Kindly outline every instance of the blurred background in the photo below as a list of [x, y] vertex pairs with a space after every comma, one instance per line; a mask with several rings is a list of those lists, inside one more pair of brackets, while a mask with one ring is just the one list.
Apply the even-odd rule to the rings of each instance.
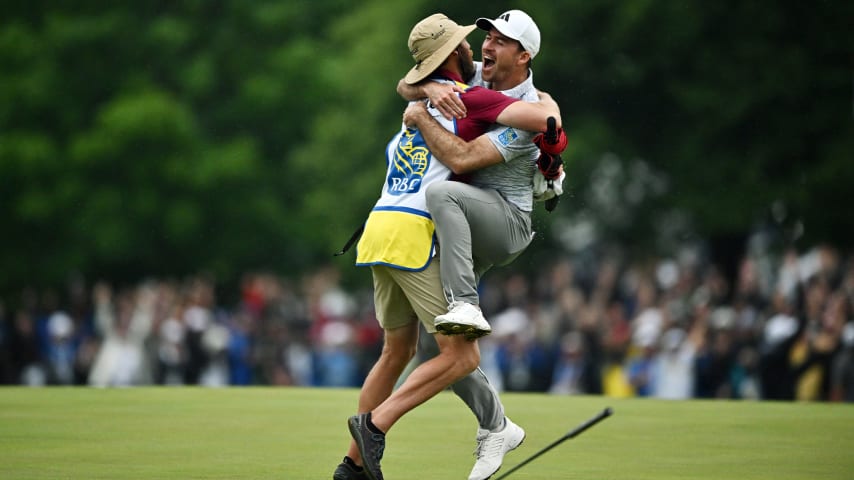
[[[501, 390], [673, 398], [749, 398], [854, 401], [854, 192], [854, 59], [851, 34], [852, 2], [609, 0], [427, 2], [316, 0], [310, 2], [210, 0], [156, 2], [34, 1], [0, 5], [0, 382], [33, 385], [287, 385], [358, 386], [380, 351], [382, 338], [373, 315], [370, 271], [353, 267], [353, 253], [332, 257], [364, 220], [379, 192], [385, 168], [384, 146], [398, 128], [405, 103], [394, 88], [412, 63], [405, 43], [413, 23], [439, 10], [463, 24], [521, 7], [537, 21], [543, 36], [541, 52], [533, 63], [535, 84], [559, 101], [567, 134], [565, 194], [555, 212], [535, 211], [536, 240], [514, 264], [491, 271], [482, 282], [483, 308], [496, 332], [482, 342], [483, 367]], [[484, 33], [469, 36], [477, 60]]]

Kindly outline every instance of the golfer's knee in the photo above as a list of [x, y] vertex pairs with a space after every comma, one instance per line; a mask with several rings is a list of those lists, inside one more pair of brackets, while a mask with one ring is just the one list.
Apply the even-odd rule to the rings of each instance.
[[404, 366], [409, 363], [416, 353], [416, 345], [393, 345], [385, 344], [383, 348], [381, 355], [390, 365], [402, 365]]
[[465, 348], [457, 348], [452, 351], [455, 360], [455, 364], [459, 369], [462, 374], [468, 374], [474, 371], [478, 366], [480, 362], [480, 356], [478, 348], [468, 347]]
[[453, 182], [449, 181], [444, 181], [440, 182], [435, 182], [428, 185], [425, 192], [428, 209], [435, 212], [444, 203], [452, 199]]

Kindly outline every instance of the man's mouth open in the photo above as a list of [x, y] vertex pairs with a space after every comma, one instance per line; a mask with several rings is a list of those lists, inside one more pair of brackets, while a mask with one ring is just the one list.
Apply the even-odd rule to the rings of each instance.
[[495, 65], [495, 60], [491, 57], [487, 56], [483, 56], [483, 69], [484, 71], [492, 69]]

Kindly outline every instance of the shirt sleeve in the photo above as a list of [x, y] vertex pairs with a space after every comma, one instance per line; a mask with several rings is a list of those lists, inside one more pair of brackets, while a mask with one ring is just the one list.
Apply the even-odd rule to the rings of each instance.
[[536, 133], [529, 132], [503, 125], [497, 123], [497, 117], [511, 104], [521, 100], [487, 88], [477, 86], [469, 89], [461, 95], [467, 108], [467, 120], [479, 124], [490, 140], [500, 152], [506, 163], [518, 159], [537, 160], [539, 149], [531, 142]]
[[467, 116], [475, 121], [489, 124], [495, 123], [499, 115], [511, 104], [519, 100], [505, 95], [499, 92], [487, 89], [479, 86], [475, 86], [467, 90], [461, 94], [461, 98], [465, 104], [467, 109]]
[[489, 139], [498, 150], [506, 162], [512, 161], [518, 159], [524, 159], [536, 161], [539, 156], [539, 149], [533, 142], [534, 133], [498, 124], [495, 124], [486, 134]]

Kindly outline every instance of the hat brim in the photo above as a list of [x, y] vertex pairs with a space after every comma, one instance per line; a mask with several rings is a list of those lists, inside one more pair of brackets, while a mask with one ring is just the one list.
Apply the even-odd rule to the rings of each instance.
[[450, 37], [451, 38], [426, 59], [409, 70], [404, 78], [404, 82], [410, 85], [420, 82], [434, 72], [437, 68], [443, 64], [448, 57], [470, 33], [476, 29], [477, 25], [462, 26]]
[[477, 19], [475, 23], [476, 27], [487, 32], [494, 28], [497, 30], [501, 31], [494, 25], [493, 20], [483, 17]]
[[494, 20], [486, 18], [478, 18], [475, 24], [479, 29], [489, 32], [493, 28], [503, 35], [515, 41], [520, 41], [518, 37], [521, 36], [516, 32], [514, 32], [509, 23], [504, 20], [499, 18]]

